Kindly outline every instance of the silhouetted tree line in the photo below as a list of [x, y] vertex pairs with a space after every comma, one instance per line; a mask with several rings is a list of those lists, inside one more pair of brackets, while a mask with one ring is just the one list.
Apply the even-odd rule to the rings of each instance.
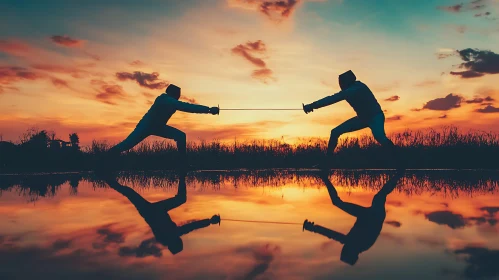
[[[30, 130], [20, 137], [20, 143], [0, 142], [0, 172], [61, 171], [92, 170], [101, 165], [119, 170], [167, 170], [176, 168], [178, 156], [175, 144], [170, 141], [159, 141], [143, 142], [133, 149], [107, 162], [103, 162], [103, 155], [110, 148], [106, 142], [93, 141], [91, 145], [80, 149], [78, 134], [70, 134], [68, 142], [55, 138], [55, 133], [44, 131]], [[462, 132], [453, 126], [442, 130], [408, 131], [391, 135], [391, 140], [400, 147], [402, 157], [406, 159], [408, 168], [446, 169], [499, 169], [499, 162], [496, 158], [499, 153], [499, 134], [480, 132]], [[238, 169], [243, 168], [254, 169], [277, 168], [308, 168], [316, 164], [327, 148], [327, 139], [313, 139], [291, 144], [278, 140], [235, 141], [230, 143], [217, 141], [207, 142], [192, 142], [188, 144], [187, 160], [197, 169]], [[371, 136], [364, 136], [356, 138], [341, 139], [331, 168], [365, 169], [374, 168], [394, 168], [392, 161]]]

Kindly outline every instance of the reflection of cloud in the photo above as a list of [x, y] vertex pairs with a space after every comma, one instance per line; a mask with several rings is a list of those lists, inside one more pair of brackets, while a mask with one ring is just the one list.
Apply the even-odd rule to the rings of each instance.
[[127, 279], [159, 279], [162, 277], [156, 274], [156, 271], [147, 266], [130, 264], [123, 264], [119, 262], [110, 262], [111, 253], [107, 251], [95, 251], [90, 248], [70, 250], [65, 250], [71, 248], [71, 243], [63, 240], [57, 240], [48, 246], [34, 245], [23, 247], [17, 242], [6, 244], [0, 244], [0, 259], [2, 260], [1, 271], [2, 279], [29, 279], [40, 278], [41, 275], [51, 278], [80, 280], [97, 279], [96, 276], [101, 276], [106, 279]]
[[272, 263], [276, 257], [281, 251], [280, 245], [267, 244], [263, 245], [249, 245], [245, 247], [240, 247], [236, 249], [235, 253], [251, 253], [254, 262], [251, 268], [241, 279], [256, 279], [266, 273]]
[[123, 257], [129, 257], [133, 256], [137, 258], [142, 258], [150, 256], [153, 256], [158, 258], [162, 256], [162, 250], [157, 244], [154, 238], [149, 238], [151, 239], [143, 240], [138, 247], [130, 247], [126, 246], [119, 249], [119, 255]]
[[466, 224], [466, 220], [465, 219], [461, 214], [457, 214], [450, 211], [436, 211], [434, 212], [426, 213], [425, 216], [429, 221], [436, 223], [440, 225], [445, 225], [453, 229], [459, 228], [463, 228]]
[[466, 278], [473, 279], [491, 279], [499, 276], [499, 266], [497, 265], [499, 262], [499, 250], [492, 250], [484, 247], [474, 246], [467, 246], [465, 247], [454, 251], [454, 254], [459, 255], [466, 255], [465, 261], [467, 265], [463, 273]]
[[380, 238], [382, 238], [390, 240], [397, 244], [401, 245], [405, 243], [405, 239], [403, 237], [395, 235], [395, 234], [388, 232], [383, 232], [380, 234]]
[[429, 236], [424, 236], [420, 237], [417, 237], [416, 240], [419, 243], [426, 245], [430, 247], [434, 247], [441, 246], [445, 245], [445, 243], [439, 239], [435, 238], [437, 237]]
[[401, 222], [397, 221], [385, 221], [386, 224], [393, 226], [398, 228], [401, 227], [402, 223], [401, 225]]

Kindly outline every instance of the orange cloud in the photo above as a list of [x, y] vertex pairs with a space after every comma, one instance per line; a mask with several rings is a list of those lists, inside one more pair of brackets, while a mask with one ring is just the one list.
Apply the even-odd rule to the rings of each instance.
[[136, 81], [140, 86], [145, 87], [151, 89], [163, 89], [168, 86], [168, 82], [163, 80], [159, 79], [159, 73], [155, 72], [151, 73], [147, 73], [136, 71], [132, 73], [126, 72], [120, 72], [116, 73], [116, 77], [121, 81], [132, 80]]
[[386, 101], [390, 101], [392, 102], [397, 101], [401, 98], [399, 96], [395, 95], [396, 96], [392, 96], [384, 100]]
[[266, 45], [260, 40], [253, 42], [248, 42], [245, 44], [240, 44], [233, 48], [231, 49], [232, 53], [236, 54], [241, 56], [247, 60], [251, 63], [258, 67], [266, 67], [266, 63], [263, 60], [252, 55], [251, 52], [257, 52], [261, 53], [266, 51]]
[[26, 43], [20, 40], [14, 39], [10, 39], [12, 40], [0, 40], [0, 52], [2, 52], [16, 56], [25, 56], [32, 52], [33, 48]]
[[117, 85], [102, 84], [98, 94], [96, 96], [97, 100], [98, 100], [104, 103], [112, 105], [116, 105], [115, 99], [126, 99], [126, 94], [121, 86]]

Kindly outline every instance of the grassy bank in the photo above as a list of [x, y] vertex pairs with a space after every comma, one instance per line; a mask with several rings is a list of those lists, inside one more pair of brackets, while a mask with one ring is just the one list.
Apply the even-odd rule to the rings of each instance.
[[[400, 147], [401, 155], [407, 159], [408, 168], [479, 168], [494, 169], [499, 168], [499, 162], [496, 158], [499, 153], [499, 134], [472, 131], [464, 132], [452, 127], [440, 130], [408, 131], [390, 135], [393, 142]], [[272, 168], [310, 168], [326, 151], [327, 139], [306, 140], [293, 144], [277, 140], [263, 140], [224, 142], [217, 141], [207, 142], [194, 142], [188, 144], [188, 161], [200, 169]], [[94, 141], [89, 147], [58, 149], [49, 148], [43, 144], [30, 145], [30, 139], [18, 145], [9, 145], [0, 149], [0, 168], [2, 172], [31, 171], [48, 171], [91, 170], [100, 162], [101, 156], [109, 147], [105, 142]], [[130, 151], [126, 152], [108, 164], [120, 170], [151, 170], [175, 168], [177, 156], [175, 144], [170, 141], [143, 142]], [[337, 148], [333, 168], [393, 168], [390, 158], [371, 136], [364, 136], [357, 138], [346, 138], [341, 140]]]

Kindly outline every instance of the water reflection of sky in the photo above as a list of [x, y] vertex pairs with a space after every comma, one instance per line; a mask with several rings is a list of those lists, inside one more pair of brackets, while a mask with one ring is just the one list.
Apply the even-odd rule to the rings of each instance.
[[[499, 241], [497, 220], [499, 216], [498, 183], [495, 173], [479, 173], [473, 172], [449, 174], [444, 172], [408, 173], [386, 199], [386, 219], [379, 238], [369, 250], [360, 254], [359, 260], [353, 267], [340, 261], [341, 244], [323, 236], [302, 230], [302, 225], [286, 225], [233, 222], [222, 219], [258, 220], [302, 223], [305, 219], [342, 233], [348, 233], [356, 220], [332, 204], [326, 188], [312, 173], [278, 172], [228, 173], [222, 172], [191, 174], [187, 179], [187, 202], [169, 212], [172, 220], [179, 225], [193, 220], [209, 218], [218, 213], [222, 218], [220, 226], [216, 224], [190, 232], [182, 237], [184, 250], [175, 256], [154, 240], [151, 229], [127, 198], [88, 174], [71, 174], [24, 176], [0, 176], [0, 271], [3, 279], [24, 279], [36, 277], [58, 279], [66, 278], [81, 279], [95, 278], [116, 279], [361, 279], [455, 279], [459, 277], [474, 279], [497, 279], [499, 275]], [[340, 172], [330, 177], [342, 200], [369, 207], [373, 196], [391, 175], [378, 172]], [[123, 185], [131, 187], [147, 200], [153, 203], [173, 196], [177, 193], [177, 179], [174, 174], [125, 174], [117, 179]]]

